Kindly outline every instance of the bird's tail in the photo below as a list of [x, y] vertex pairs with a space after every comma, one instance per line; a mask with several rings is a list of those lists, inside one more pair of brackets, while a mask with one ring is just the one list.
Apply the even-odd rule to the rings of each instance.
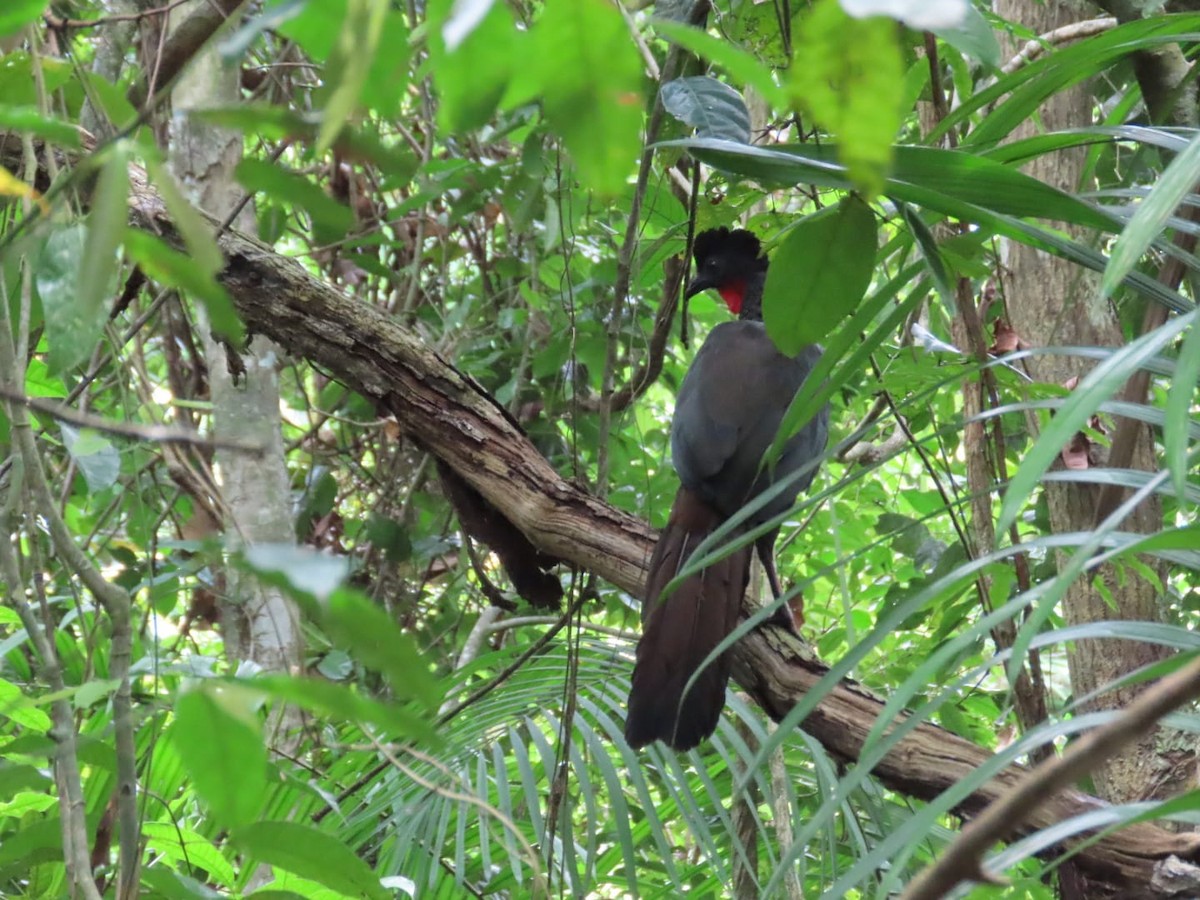
[[643, 613], [644, 628], [637, 649], [625, 729], [626, 740], [635, 749], [658, 739], [679, 751], [691, 749], [714, 732], [723, 708], [730, 667], [728, 650], [707, 664], [694, 679], [685, 696], [684, 689], [708, 656], [735, 628], [749, 575], [753, 544], [739, 549], [679, 584], [666, 598], [659, 600], [664, 589], [684, 566], [696, 547], [724, 521], [724, 517], [688, 489], [680, 489], [650, 563]]

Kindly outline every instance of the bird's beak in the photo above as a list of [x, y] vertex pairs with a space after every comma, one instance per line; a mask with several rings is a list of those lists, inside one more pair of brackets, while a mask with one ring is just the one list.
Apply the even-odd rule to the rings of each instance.
[[685, 292], [685, 299], [689, 299], [694, 296], [702, 292], [718, 285], [709, 277], [699, 273], [687, 286]]

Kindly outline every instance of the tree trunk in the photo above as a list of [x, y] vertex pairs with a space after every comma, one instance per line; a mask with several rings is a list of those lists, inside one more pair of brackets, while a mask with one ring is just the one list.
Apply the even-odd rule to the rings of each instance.
[[[1055, 345], [1117, 347], [1125, 341], [1113, 304], [1099, 296], [1098, 277], [1071, 263], [1027, 246], [1007, 243], [1001, 264], [1002, 291], [1008, 319], [1023, 343], [1032, 347]], [[1158, 585], [1134, 571], [1105, 566], [1087, 578], [1079, 578], [1069, 587], [1061, 610], [1069, 625], [1116, 619], [1162, 622]], [[1182, 785], [1170, 762], [1158, 754], [1162, 729], [1156, 729], [1096, 771], [1094, 778], [1099, 794], [1114, 803], [1172, 795]], [[1073, 696], [1086, 697], [1127, 674], [1171, 655], [1167, 648], [1124, 640], [1087, 640], [1075, 642], [1067, 656]], [[1088, 484], [1050, 483], [1045, 488], [1052, 530], [1057, 533], [1086, 532], [1094, 529], [1099, 488]], [[1012, 139], [1091, 124], [1094, 101], [1086, 84], [1057, 92], [1033, 118], [1014, 130]], [[995, 9], [1000, 17], [1026, 25], [1037, 34], [1096, 15], [1092, 6], [1068, 0], [996, 0]], [[1038, 157], [1024, 168], [1033, 177], [1072, 193], [1080, 188], [1086, 150], [1078, 148]], [[1093, 363], [1067, 356], [1046, 356], [1026, 361], [1033, 380], [1062, 386], [1086, 373]], [[1131, 686], [1110, 690], [1086, 702], [1084, 710], [1123, 709], [1145, 686]], [[1145, 532], [1161, 528], [1162, 512], [1156, 498], [1141, 504], [1122, 530]], [[1156, 469], [1152, 434], [1142, 426], [1131, 466], [1148, 471]], [[1037, 420], [1030, 416], [1029, 425], [1036, 433]], [[1060, 567], [1067, 558], [1059, 553]]]
[[[219, 473], [226, 548], [231, 551], [247, 545], [264, 543], [289, 544], [296, 540], [290, 502], [290, 482], [284, 458], [281, 428], [278, 366], [283, 357], [281, 349], [268, 339], [257, 335], [246, 348], [233, 348], [215, 338], [202, 313], [199, 328], [206, 358], [215, 436], [224, 440], [265, 447], [261, 457], [218, 449], [215, 454], [215, 467]], [[171, 121], [172, 166], [198, 206], [219, 219], [228, 216], [242, 196], [232, 174], [243, 153], [241, 134], [206, 123], [195, 124], [184, 114], [188, 109], [232, 105], [240, 99], [240, 69], [223, 64], [214, 47], [209, 47], [195, 56], [171, 93], [176, 114]], [[227, 655], [234, 660], [252, 660], [268, 672], [300, 673], [303, 659], [303, 642], [298, 611], [280, 589], [259, 583], [253, 576], [228, 566], [223, 573], [226, 590], [219, 606]], [[301, 721], [295, 708], [282, 707], [269, 723], [270, 743], [275, 749], [289, 754], [298, 739]], [[172, 26], [206, 4], [197, 1], [172, 13]], [[247, 230], [253, 227], [252, 204], [248, 204], [236, 223]], [[237, 353], [236, 366], [227, 355]]]

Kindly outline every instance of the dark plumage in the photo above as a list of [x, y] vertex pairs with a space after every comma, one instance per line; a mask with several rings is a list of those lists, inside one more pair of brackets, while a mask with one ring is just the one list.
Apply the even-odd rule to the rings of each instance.
[[[658, 739], [681, 751], [692, 748], [714, 731], [723, 707], [730, 662], [727, 651], [708, 664], [685, 696], [684, 687], [710, 653], [736, 626], [750, 569], [751, 547], [742, 548], [683, 582], [666, 599], [660, 599], [664, 588], [684, 566], [695, 547], [753, 497], [820, 458], [828, 435], [828, 408], [824, 409], [789, 440], [774, 469], [761, 468], [762, 456], [774, 438], [785, 411], [822, 354], [819, 345], [808, 346], [793, 358], [782, 355], [770, 340], [761, 321], [761, 300], [768, 265], [756, 237], [747, 231], [721, 228], [704, 232], [695, 241], [696, 276], [686, 289], [689, 296], [712, 287], [741, 318], [716, 326], [704, 341], [680, 388], [671, 430], [672, 461], [682, 483], [650, 563], [643, 609], [644, 632], [638, 646], [625, 732], [628, 743], [637, 748]], [[815, 475], [815, 465], [751, 517], [741, 530], [747, 530], [790, 508]], [[782, 593], [772, 557], [778, 528], [754, 542], [777, 598]]]

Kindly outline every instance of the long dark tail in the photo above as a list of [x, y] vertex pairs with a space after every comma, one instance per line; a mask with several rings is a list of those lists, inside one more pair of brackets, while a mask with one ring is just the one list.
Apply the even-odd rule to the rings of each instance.
[[740, 549], [683, 582], [660, 603], [661, 592], [686, 563], [696, 547], [723, 522], [723, 517], [691, 492], [681, 488], [675, 499], [669, 522], [662, 533], [650, 563], [643, 613], [644, 631], [637, 648], [625, 730], [626, 741], [636, 749], [659, 739], [680, 752], [694, 747], [714, 732], [723, 708], [730, 667], [728, 650], [706, 666], [695, 679], [685, 696], [684, 689], [713, 649], [735, 628], [748, 579], [753, 544]]

